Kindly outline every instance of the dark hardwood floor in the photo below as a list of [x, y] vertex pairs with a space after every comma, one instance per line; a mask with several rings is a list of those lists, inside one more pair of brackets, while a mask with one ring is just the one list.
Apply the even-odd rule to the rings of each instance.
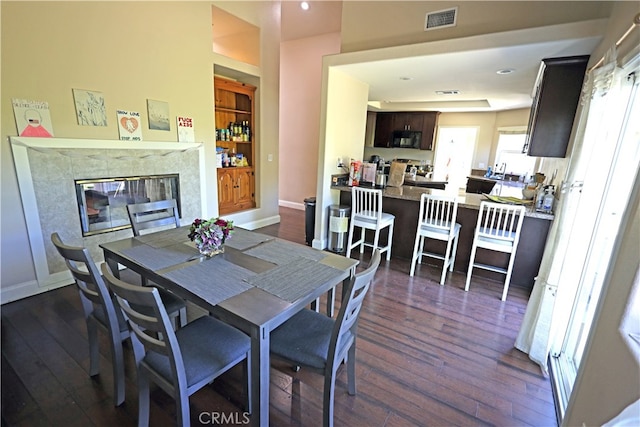
[[[357, 396], [348, 396], [346, 388], [346, 369], [340, 368], [336, 386], [335, 426], [557, 426], [550, 381], [543, 377], [538, 367], [513, 346], [526, 306], [529, 292], [517, 287], [511, 288], [506, 302], [500, 302], [501, 284], [474, 276], [469, 293], [464, 293], [464, 274], [454, 273], [441, 288], [438, 267], [422, 265], [413, 278], [408, 277], [409, 263], [406, 259], [382, 263], [364, 305], [359, 324], [357, 351]], [[3, 426], [135, 426], [137, 421], [137, 394], [133, 356], [129, 343], [125, 348], [126, 370], [126, 402], [116, 409], [112, 404], [112, 380], [109, 354], [105, 340], [101, 341], [101, 374], [93, 379], [88, 376], [88, 353], [87, 334], [78, 296], [73, 285], [5, 305], [1, 307], [2, 357], [1, 373]], [[272, 426], [315, 426], [321, 423], [323, 379], [303, 369], [295, 374], [288, 366], [276, 365], [271, 370], [270, 420]], [[241, 400], [241, 369], [234, 369], [190, 398], [192, 425], [238, 425], [244, 421], [239, 404]], [[260, 229], [265, 233], [304, 244], [304, 212], [281, 207], [282, 223]], [[173, 399], [157, 388], [153, 388], [151, 398], [151, 426], [175, 425], [175, 405]], [[361, 264], [366, 264], [369, 256], [366, 250]]]

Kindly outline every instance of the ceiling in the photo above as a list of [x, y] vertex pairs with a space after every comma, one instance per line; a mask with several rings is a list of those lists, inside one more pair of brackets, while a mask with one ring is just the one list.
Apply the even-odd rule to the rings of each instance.
[[[446, 112], [479, 111], [496, 111], [531, 107], [532, 91], [543, 58], [590, 54], [601, 41], [600, 29], [594, 32], [594, 24], [587, 30], [582, 26], [574, 23], [446, 41], [435, 53], [415, 54], [421, 49], [412, 49], [409, 57], [394, 54], [393, 58], [380, 57], [370, 61], [338, 66], [344, 72], [369, 85], [369, 109], [391, 111], [425, 111], [434, 110]], [[305, 12], [300, 7], [300, 1], [284, 1], [282, 5], [282, 40], [287, 41], [341, 30], [341, 2], [327, 1], [310, 2], [311, 9]], [[457, 95], [439, 95], [436, 91], [459, 91]], [[511, 74], [497, 74], [497, 70], [512, 69]], [[423, 44], [442, 45], [443, 41]]]

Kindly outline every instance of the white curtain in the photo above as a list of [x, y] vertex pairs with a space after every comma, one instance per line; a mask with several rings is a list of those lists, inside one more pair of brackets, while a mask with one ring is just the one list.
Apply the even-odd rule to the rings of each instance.
[[[515, 343], [515, 347], [528, 354], [531, 359], [539, 364], [544, 374], [548, 374], [547, 361], [553, 337], [552, 332], [562, 317], [565, 324], [560, 328], [564, 332], [575, 294], [576, 284], [563, 279], [560, 289], [561, 277], [564, 268], [566, 280], [568, 270], [582, 265], [587, 248], [580, 244], [577, 252], [574, 244], [569, 255], [568, 248], [572, 237], [586, 236], [585, 229], [574, 229], [580, 221], [576, 221], [584, 179], [587, 173], [595, 173], [594, 169], [588, 172], [589, 165], [597, 154], [597, 148], [606, 138], [612, 115], [619, 109], [619, 105], [615, 105], [619, 98], [608, 93], [616, 80], [622, 77], [622, 73], [616, 66], [616, 56], [615, 49], [611, 49], [605, 58], [605, 65], [587, 73], [587, 78], [583, 87], [583, 97], [569, 165], [565, 178], [561, 196], [556, 209], [556, 215], [550, 230], [538, 275], [535, 281], [520, 331]], [[559, 297], [563, 301], [557, 305], [561, 308], [553, 310]], [[568, 275], [576, 276], [575, 271]]]

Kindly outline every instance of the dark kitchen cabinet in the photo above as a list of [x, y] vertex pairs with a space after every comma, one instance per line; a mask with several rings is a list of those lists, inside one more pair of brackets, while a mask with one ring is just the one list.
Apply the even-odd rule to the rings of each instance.
[[423, 118], [423, 113], [411, 112], [405, 112], [401, 113], [393, 113], [393, 124], [394, 130], [417, 131], [422, 131], [424, 119]]
[[423, 115], [423, 119], [422, 136], [420, 148], [422, 150], [435, 150], [435, 138], [437, 125], [440, 112], [424, 112]]
[[376, 118], [375, 130], [374, 139], [374, 147], [391, 147], [391, 141], [393, 129], [393, 113], [377, 113]]
[[527, 137], [523, 151], [530, 156], [545, 157], [565, 157], [581, 92], [585, 71], [590, 56], [579, 56], [543, 59], [536, 83], [535, 92], [528, 125]]
[[393, 148], [392, 137], [394, 131], [422, 131], [422, 136], [420, 149], [425, 150], [431, 150], [435, 147], [434, 138], [439, 112], [379, 112], [376, 116], [375, 132], [374, 137], [374, 147], [378, 147]]

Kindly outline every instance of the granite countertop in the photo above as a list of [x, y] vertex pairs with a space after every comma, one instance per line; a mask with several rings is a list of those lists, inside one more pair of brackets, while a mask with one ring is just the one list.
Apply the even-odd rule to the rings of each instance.
[[[400, 187], [387, 187], [383, 189], [383, 197], [420, 202], [422, 192], [437, 195], [452, 195], [451, 190], [439, 190], [409, 185], [404, 185]], [[484, 195], [480, 194], [467, 193], [462, 190], [457, 193], [458, 199], [458, 206], [471, 209], [479, 209], [480, 202], [488, 200]], [[555, 217], [553, 214], [538, 212], [533, 208], [533, 204], [528, 204], [525, 216], [535, 218], [551, 220]], [[496, 185], [491, 195], [518, 197], [517, 195], [513, 194], [512, 187], [504, 187]], [[352, 187], [348, 186], [332, 186], [331, 188], [336, 190], [350, 192]], [[523, 195], [520, 193], [519, 198]]]

